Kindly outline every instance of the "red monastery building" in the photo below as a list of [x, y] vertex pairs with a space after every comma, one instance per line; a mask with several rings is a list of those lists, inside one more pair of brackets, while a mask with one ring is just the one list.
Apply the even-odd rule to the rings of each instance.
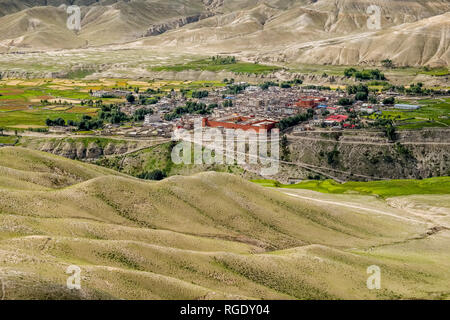
[[257, 133], [261, 130], [265, 130], [268, 132], [275, 128], [278, 123], [278, 121], [271, 120], [267, 119], [262, 119], [258, 120], [253, 118], [240, 116], [226, 118], [222, 119], [210, 120], [207, 118], [202, 118], [202, 126], [205, 127], [221, 128], [232, 129], [240, 129], [245, 131], [250, 130], [255, 130]]

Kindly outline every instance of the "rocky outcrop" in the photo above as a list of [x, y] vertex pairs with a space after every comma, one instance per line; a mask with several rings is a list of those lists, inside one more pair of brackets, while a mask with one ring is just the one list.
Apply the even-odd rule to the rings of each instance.
[[179, 28], [191, 23], [197, 22], [203, 19], [213, 16], [214, 14], [210, 12], [206, 12], [208, 13], [204, 13], [191, 16], [183, 17], [169, 21], [164, 23], [152, 25], [147, 31], [144, 35], [144, 37], [155, 36], [159, 35], [168, 31]]
[[[352, 131], [329, 133], [321, 133], [307, 132], [290, 136], [290, 161], [310, 164], [316, 166], [318, 170], [344, 180], [371, 180], [379, 178], [392, 179], [417, 179], [450, 175], [450, 147], [448, 143], [450, 135], [450, 130], [442, 129], [428, 129], [413, 131], [399, 131], [398, 140], [391, 144], [382, 132], [362, 132]], [[297, 166], [283, 166], [280, 175], [282, 181], [291, 178], [304, 179], [316, 174]], [[329, 158], [329, 154], [336, 151], [337, 155], [332, 162]]]
[[140, 148], [150, 143], [143, 141], [144, 142], [136, 141], [105, 139], [89, 139], [87, 140], [83, 138], [41, 138], [23, 137], [20, 141], [21, 145], [28, 148], [46, 152], [65, 157], [71, 159], [86, 160], [90, 161], [95, 160], [104, 156], [121, 155]]

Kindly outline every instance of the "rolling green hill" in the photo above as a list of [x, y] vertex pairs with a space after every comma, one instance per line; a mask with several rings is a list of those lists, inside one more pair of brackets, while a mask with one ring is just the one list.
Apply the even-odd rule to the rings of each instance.
[[[327, 205], [295, 197], [256, 185], [229, 174], [204, 173], [189, 177], [176, 176], [159, 182], [142, 181], [107, 169], [39, 152], [16, 147], [7, 147], [0, 150], [0, 277], [5, 285], [5, 298], [66, 299], [222, 299], [226, 298], [289, 299], [311, 299], [448, 298], [450, 255], [448, 251], [450, 239], [448, 230], [412, 216], [408, 212], [393, 208], [382, 202], [377, 203], [380, 215], [351, 207]], [[366, 288], [367, 268], [371, 265], [379, 265], [382, 271], [382, 289], [373, 291]], [[66, 267], [74, 264], [81, 268], [81, 291], [66, 289]], [[337, 204], [345, 200], [336, 196]]]

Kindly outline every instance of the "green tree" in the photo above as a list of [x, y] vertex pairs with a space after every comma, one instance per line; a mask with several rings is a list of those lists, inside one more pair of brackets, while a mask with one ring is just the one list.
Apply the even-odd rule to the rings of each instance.
[[395, 141], [396, 139], [397, 134], [396, 133], [396, 128], [394, 127], [395, 126], [389, 125], [385, 127], [384, 131], [386, 135], [387, 138], [391, 141]]
[[162, 180], [167, 177], [166, 173], [158, 169], [155, 170], [150, 172], [145, 172], [138, 175], [137, 177], [141, 179], [150, 180], [154, 180], [158, 181]]
[[359, 101], [365, 101], [368, 99], [368, 95], [367, 92], [357, 92], [355, 96], [355, 99]]
[[386, 98], [382, 101], [384, 105], [393, 105], [395, 102], [395, 98], [393, 97], [390, 97]]
[[129, 93], [126, 97], [126, 100], [130, 103], [134, 103], [135, 99], [134, 95], [130, 94]]
[[290, 150], [288, 144], [288, 140], [286, 135], [283, 135], [283, 136], [280, 143], [281, 149], [281, 160], [284, 161], [290, 161]]
[[388, 59], [385, 59], [381, 61], [381, 62], [383, 66], [383, 67], [388, 68], [393, 68], [394, 66], [394, 64], [392, 60]]
[[342, 98], [338, 100], [337, 104], [342, 106], [346, 106], [354, 104], [353, 103], [353, 101], [347, 98]]

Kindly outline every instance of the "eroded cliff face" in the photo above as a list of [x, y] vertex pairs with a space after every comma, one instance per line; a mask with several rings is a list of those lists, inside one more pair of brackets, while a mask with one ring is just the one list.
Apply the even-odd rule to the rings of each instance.
[[98, 138], [100, 139], [70, 138], [37, 138], [25, 137], [20, 140], [20, 145], [32, 149], [50, 153], [71, 159], [75, 159], [89, 161], [95, 160], [101, 157], [106, 156], [120, 155], [146, 146], [146, 142], [122, 140], [117, 140]]
[[[404, 179], [408, 178], [415, 179], [450, 175], [450, 130], [427, 129], [419, 131], [402, 131], [398, 133], [397, 140], [393, 143], [389, 142], [382, 132], [360, 132], [312, 133], [306, 132], [290, 136], [290, 161], [311, 164], [315, 165], [317, 170], [326, 173], [343, 180], [369, 180], [378, 178], [393, 179]], [[303, 179], [316, 173], [294, 166], [284, 165], [280, 177], [284, 180], [291, 179]]]
[[144, 37], [155, 36], [159, 35], [168, 31], [171, 30], [183, 27], [185, 25], [192, 23], [197, 22], [203, 19], [213, 16], [215, 14], [208, 12], [203, 13], [171, 20], [163, 23], [155, 24], [150, 26], [147, 31], [144, 35]]
[[[342, 181], [355, 180], [398, 179], [416, 179], [450, 175], [450, 130], [442, 129], [427, 129], [418, 131], [400, 131], [394, 143], [388, 141], [383, 132], [369, 131], [307, 132], [288, 135], [290, 154], [288, 158], [294, 164], [282, 164], [278, 174], [267, 178], [273, 178], [283, 182], [310, 179], [319, 176], [323, 178], [335, 178]], [[109, 157], [120, 160], [126, 166], [129, 162], [134, 172], [140, 172], [144, 164], [160, 162], [161, 152], [133, 152], [155, 145], [147, 141], [132, 141], [97, 138], [39, 138], [23, 137], [20, 142], [21, 146], [62, 156], [67, 158], [88, 161], [94, 161], [104, 157]], [[243, 166], [242, 171], [259, 175], [260, 166]], [[215, 170], [214, 166], [191, 168], [185, 172], [195, 172]], [[308, 169], [304, 166], [299, 164], [306, 164]], [[181, 168], [179, 173], [184, 172]]]

